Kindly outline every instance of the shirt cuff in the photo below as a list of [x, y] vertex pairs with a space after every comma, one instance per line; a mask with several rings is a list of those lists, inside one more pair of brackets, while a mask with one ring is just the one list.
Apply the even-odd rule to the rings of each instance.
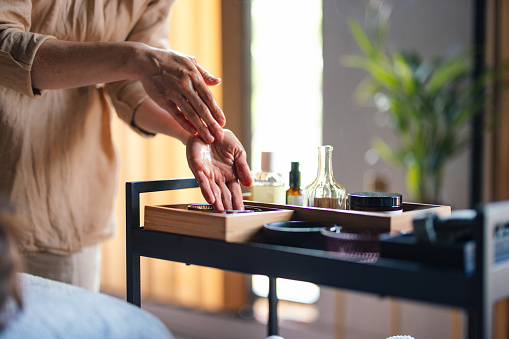
[[145, 137], [153, 137], [155, 134], [145, 131], [134, 124], [134, 114], [136, 110], [144, 100], [148, 98], [148, 97], [141, 83], [137, 81], [119, 81], [121, 82], [110, 83], [105, 86], [114, 106], [119, 118], [125, 122], [136, 132]]
[[31, 74], [33, 62], [37, 51], [43, 42], [49, 39], [57, 39], [53, 36], [20, 31], [13, 29], [6, 29], [0, 33], [0, 66], [2, 73], [0, 84], [8, 88], [15, 90], [31, 97], [34, 97], [41, 94], [41, 91], [32, 87], [32, 81]]

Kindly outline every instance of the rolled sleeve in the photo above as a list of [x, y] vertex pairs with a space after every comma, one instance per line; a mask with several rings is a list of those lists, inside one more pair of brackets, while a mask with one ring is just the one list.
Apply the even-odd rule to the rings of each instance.
[[[132, 30], [126, 40], [131, 41], [141, 42], [153, 47], [160, 48], [168, 48], [168, 22], [170, 9], [174, 1], [156, 1], [149, 3]], [[136, 131], [146, 137], [151, 135], [136, 127], [133, 121], [134, 114], [137, 108], [148, 96], [140, 82], [127, 80], [106, 84], [105, 87], [110, 97], [119, 117], [128, 124]]]
[[34, 58], [37, 51], [41, 44], [46, 40], [54, 37], [50, 35], [45, 35], [29, 32], [31, 7], [31, 2], [23, 1], [10, 1], [0, 6], [0, 68], [2, 76], [0, 78], [0, 85], [20, 92], [33, 97], [40, 92], [32, 88], [31, 73]]

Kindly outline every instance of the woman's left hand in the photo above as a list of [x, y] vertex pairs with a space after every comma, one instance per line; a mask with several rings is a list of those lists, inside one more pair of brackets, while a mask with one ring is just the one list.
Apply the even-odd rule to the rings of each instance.
[[252, 183], [250, 172], [246, 157], [246, 153], [242, 145], [232, 132], [228, 130], [224, 130], [224, 138], [220, 141], [217, 140], [210, 144], [205, 143], [198, 135], [193, 135], [188, 138], [186, 145], [186, 152], [188, 164], [200, 187], [203, 196], [207, 202], [213, 205], [214, 209], [221, 210], [243, 210], [244, 206], [240, 184], [249, 187]]

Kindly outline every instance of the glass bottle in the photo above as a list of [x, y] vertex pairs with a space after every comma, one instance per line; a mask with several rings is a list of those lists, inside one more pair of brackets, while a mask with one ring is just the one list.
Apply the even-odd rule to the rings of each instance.
[[335, 181], [333, 176], [332, 161], [332, 155], [333, 147], [329, 145], [318, 147], [318, 169], [316, 179], [304, 189], [304, 197], [303, 202], [304, 206], [338, 209], [346, 209], [346, 193], [345, 188]]
[[289, 205], [302, 206], [303, 202], [303, 194], [300, 186], [301, 184], [301, 174], [299, 170], [299, 162], [291, 162], [291, 170], [289, 173], [289, 184], [290, 188], [286, 192], [286, 204]]
[[251, 197], [253, 201], [280, 204], [285, 204], [286, 198], [286, 188], [282, 175], [274, 170], [273, 165], [272, 152], [262, 152], [261, 165], [261, 171], [254, 174], [253, 181], [251, 188]]

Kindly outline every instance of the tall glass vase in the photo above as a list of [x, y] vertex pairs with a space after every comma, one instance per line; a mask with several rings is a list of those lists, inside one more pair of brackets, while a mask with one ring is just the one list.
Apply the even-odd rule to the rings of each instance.
[[332, 155], [333, 147], [329, 145], [318, 147], [318, 167], [316, 179], [304, 189], [303, 198], [303, 202], [304, 206], [317, 207], [336, 209], [346, 209], [346, 192], [344, 187], [335, 181], [333, 174], [332, 163]]

